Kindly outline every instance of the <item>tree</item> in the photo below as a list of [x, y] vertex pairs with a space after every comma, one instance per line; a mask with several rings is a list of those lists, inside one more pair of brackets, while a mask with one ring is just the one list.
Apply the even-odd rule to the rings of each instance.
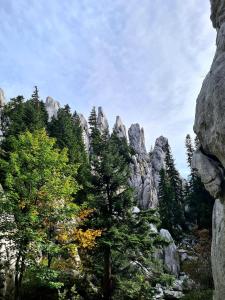
[[[92, 117], [88, 120], [91, 124], [91, 142], [92, 152], [90, 160], [92, 172], [92, 187], [93, 197], [90, 202], [90, 206], [95, 208], [91, 225], [103, 230], [102, 236], [98, 240], [96, 248], [86, 254], [86, 267], [92, 270], [93, 280], [98, 288], [98, 292], [97, 299], [102, 299], [106, 300], [115, 299], [151, 299], [151, 285], [155, 279], [157, 282], [157, 276], [153, 267], [154, 263], [153, 254], [156, 245], [160, 244], [161, 240], [157, 234], [150, 229], [150, 223], [156, 224], [158, 220], [156, 213], [148, 210], [135, 213], [132, 211], [135, 205], [135, 201], [133, 191], [128, 182], [130, 171], [129, 164], [130, 156], [129, 147], [124, 139], [119, 139], [114, 133], [110, 136], [99, 133], [96, 124], [96, 119], [94, 111], [92, 111]], [[149, 267], [149, 274], [147, 271]]]
[[171, 186], [169, 178], [164, 169], [161, 169], [160, 173], [159, 190], [159, 209], [161, 224], [162, 228], [165, 228], [172, 232], [174, 231], [174, 225], [175, 223], [173, 202], [174, 200], [174, 192]]
[[[178, 236], [179, 227], [185, 227], [184, 217], [184, 213], [183, 203], [184, 201], [183, 196], [183, 190], [182, 181], [179, 173], [176, 168], [169, 144], [168, 142], [165, 148], [166, 155], [165, 153], [165, 163], [166, 167], [165, 172], [161, 170], [160, 190], [159, 194], [160, 202], [161, 210], [160, 208], [161, 214], [161, 218], [165, 220], [167, 219], [167, 223], [168, 227], [165, 229], [171, 230], [176, 239]], [[169, 220], [165, 214], [164, 213], [170, 215]], [[170, 210], [170, 212], [166, 213], [167, 210]], [[161, 208], [164, 207], [164, 209]]]
[[[1, 160], [1, 167], [6, 171], [5, 188], [5, 197], [1, 197], [1, 216], [6, 218], [1, 224], [1, 231], [6, 233], [6, 237], [10, 237], [13, 241], [17, 250], [16, 257], [16, 263], [15, 284], [16, 292], [15, 299], [20, 299], [21, 287], [25, 271], [29, 267], [37, 267], [36, 262], [38, 257], [42, 252], [42, 260], [48, 263], [39, 265], [37, 270], [45, 270], [49, 274], [55, 274], [51, 267], [54, 259], [62, 254], [62, 248], [57, 241], [57, 227], [68, 226], [68, 221], [73, 219], [79, 208], [72, 201], [72, 196], [78, 191], [79, 187], [77, 183], [74, 179], [74, 175], [77, 171], [77, 165], [69, 164], [67, 149], [60, 150], [55, 147], [56, 140], [48, 137], [45, 130], [37, 130], [32, 133], [28, 131], [13, 139], [12, 148], [10, 155], [9, 161]], [[54, 287], [58, 287], [56, 277], [50, 280], [50, 284]], [[67, 247], [71, 244], [67, 242]]]
[[65, 146], [68, 150], [68, 154], [70, 163], [75, 163], [79, 165], [78, 171], [76, 175], [76, 179], [82, 188], [78, 192], [76, 195], [76, 200], [82, 203], [86, 201], [89, 195], [89, 189], [90, 171], [87, 154], [85, 148], [82, 135], [82, 129], [80, 123], [79, 116], [75, 113], [73, 117], [70, 110], [68, 104], [63, 108], [58, 109], [57, 118], [53, 117], [51, 121], [48, 125], [48, 129], [49, 135], [56, 138], [57, 146], [62, 150]]
[[212, 211], [214, 203], [214, 199], [206, 190], [201, 180], [197, 174], [193, 169], [191, 165], [192, 158], [195, 150], [200, 146], [199, 141], [197, 137], [195, 137], [195, 147], [194, 147], [189, 133], [186, 137], [185, 146], [186, 144], [186, 152], [188, 165], [190, 169], [190, 174], [188, 180], [188, 189], [186, 198], [186, 202], [188, 205], [188, 210], [187, 217], [189, 221], [196, 224], [200, 228], [206, 228], [211, 230], [212, 215]]

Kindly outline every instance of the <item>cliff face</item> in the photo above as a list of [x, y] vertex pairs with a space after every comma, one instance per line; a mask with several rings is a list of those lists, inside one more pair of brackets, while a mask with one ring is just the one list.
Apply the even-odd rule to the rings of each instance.
[[199, 95], [197, 99], [194, 130], [198, 137], [201, 145], [198, 151], [194, 155], [192, 165], [198, 172], [206, 188], [215, 198], [219, 198], [215, 204], [213, 216], [213, 230], [212, 253], [212, 259], [213, 273], [215, 288], [215, 300], [221, 300], [225, 299], [225, 221], [225, 206], [224, 208], [225, 192], [224, 186], [225, 180], [224, 176], [225, 164], [225, 71], [225, 0], [211, 0], [211, 18], [213, 25], [217, 30], [216, 51], [211, 68], [204, 81]]

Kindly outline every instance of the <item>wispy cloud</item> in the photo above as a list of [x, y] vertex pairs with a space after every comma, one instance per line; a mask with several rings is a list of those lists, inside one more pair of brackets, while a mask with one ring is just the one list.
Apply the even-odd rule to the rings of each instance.
[[28, 0], [2, 0], [0, 10], [0, 69], [1, 67], [0, 84], [9, 98], [21, 93], [29, 97], [33, 86], [37, 83], [43, 97], [51, 95], [63, 104], [69, 103], [72, 108], [81, 111], [87, 116], [93, 104], [103, 106], [112, 125], [116, 115], [120, 115], [127, 126], [134, 122], [139, 122], [145, 129], [146, 140], [148, 147], [153, 144], [156, 137], [162, 134], [168, 137], [174, 152], [177, 164], [181, 171], [185, 174], [184, 139], [186, 133], [192, 131], [195, 103], [203, 79], [210, 66], [213, 57], [215, 34], [209, 20], [209, 1], [195, 0], [184, 1], [176, 0], [128, 0], [70, 0], [66, 1], [56, 0], [40, 1]]

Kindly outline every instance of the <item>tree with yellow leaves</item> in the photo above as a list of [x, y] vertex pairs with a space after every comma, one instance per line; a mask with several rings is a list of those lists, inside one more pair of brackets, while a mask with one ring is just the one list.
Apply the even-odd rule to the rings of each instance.
[[[54, 288], [59, 288], [62, 284], [58, 279], [58, 274], [54, 267], [57, 260], [62, 260], [64, 256], [76, 256], [78, 245], [85, 247], [91, 247], [94, 243], [96, 237], [101, 233], [97, 231], [88, 230], [84, 232], [75, 228], [79, 222], [78, 213], [80, 209], [73, 201], [75, 195], [79, 189], [78, 183], [74, 179], [79, 165], [69, 163], [67, 148], [60, 150], [55, 146], [56, 140], [49, 137], [44, 129], [37, 130], [32, 133], [28, 131], [13, 139], [12, 148], [9, 160], [5, 161], [1, 160], [1, 169], [4, 169], [6, 176], [4, 184], [6, 197], [1, 199], [1, 217], [7, 216], [1, 224], [1, 232], [11, 233], [10, 237], [14, 242], [16, 249], [15, 296], [16, 300], [21, 299], [21, 287], [23, 282], [24, 274], [32, 269], [35, 275]], [[10, 222], [9, 215], [13, 218], [15, 222]]]

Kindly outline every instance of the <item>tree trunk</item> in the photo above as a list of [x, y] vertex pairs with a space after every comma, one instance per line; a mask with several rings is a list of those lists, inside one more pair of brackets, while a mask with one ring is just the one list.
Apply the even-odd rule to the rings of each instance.
[[111, 251], [110, 247], [108, 247], [105, 249], [104, 258], [104, 275], [103, 292], [104, 300], [111, 300], [112, 298], [112, 268], [111, 255]]

